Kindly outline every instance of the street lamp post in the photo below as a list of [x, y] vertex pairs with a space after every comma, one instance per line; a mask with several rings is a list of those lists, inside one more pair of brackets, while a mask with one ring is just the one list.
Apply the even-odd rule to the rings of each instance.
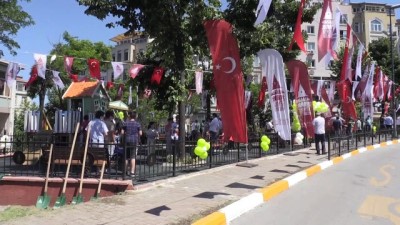
[[392, 17], [392, 12], [395, 16], [395, 13], [393, 13], [396, 8], [400, 8], [400, 4], [395, 4], [397, 5], [392, 5], [390, 8], [390, 44], [391, 62], [392, 82], [393, 82], [392, 87], [392, 94], [393, 96], [391, 101], [392, 105], [393, 115], [393, 128], [394, 126], [393, 133], [393, 137], [396, 138], [397, 138], [397, 119], [396, 110], [397, 110], [394, 93], [395, 93], [395, 80], [394, 67], [394, 63], [393, 44], [394, 46], [393, 40], [393, 36]]

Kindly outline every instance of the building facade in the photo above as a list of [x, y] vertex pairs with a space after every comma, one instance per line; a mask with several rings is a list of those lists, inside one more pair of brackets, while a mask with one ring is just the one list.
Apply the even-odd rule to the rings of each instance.
[[14, 129], [14, 122], [16, 113], [19, 113], [22, 106], [25, 101], [30, 102], [32, 101], [27, 95], [25, 88], [26, 81], [23, 80], [21, 76], [17, 76], [16, 81], [16, 86], [10, 89], [6, 82], [6, 72], [8, 64], [8, 61], [0, 60], [0, 130], [1, 134], [13, 135]]

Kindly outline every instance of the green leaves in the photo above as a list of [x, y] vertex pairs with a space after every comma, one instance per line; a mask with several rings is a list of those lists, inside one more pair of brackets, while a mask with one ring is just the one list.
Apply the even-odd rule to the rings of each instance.
[[[22, 7], [19, 5], [17, 0], [11, 0], [7, 1], [0, 1], [0, 43], [4, 46], [9, 50], [10, 54], [14, 55], [18, 54], [14, 51], [20, 47], [18, 43], [14, 39], [14, 37], [20, 29], [34, 24], [34, 22], [32, 18], [29, 14], [22, 10]], [[3, 52], [0, 49], [0, 58]], [[24, 0], [28, 2], [30, 0]]]

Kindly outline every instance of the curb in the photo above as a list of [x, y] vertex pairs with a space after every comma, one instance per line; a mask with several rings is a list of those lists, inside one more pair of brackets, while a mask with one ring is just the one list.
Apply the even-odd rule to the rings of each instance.
[[211, 214], [196, 221], [191, 225], [226, 225], [243, 214], [266, 202], [294, 185], [307, 178], [331, 166], [339, 163], [346, 159], [364, 152], [387, 146], [394, 144], [400, 143], [400, 139], [390, 141], [359, 148], [343, 155], [332, 159], [331, 160], [322, 162], [302, 171], [298, 172], [258, 190], [255, 192]]

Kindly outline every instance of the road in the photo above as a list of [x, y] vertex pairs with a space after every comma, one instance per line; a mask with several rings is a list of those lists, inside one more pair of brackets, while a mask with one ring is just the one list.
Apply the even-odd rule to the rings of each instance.
[[353, 225], [387, 225], [391, 224], [400, 225], [400, 172], [400, 156], [399, 145], [397, 144], [366, 152], [347, 159], [299, 183], [267, 202], [233, 221], [232, 225], [256, 224], [283, 225], [293, 225], [297, 224], [312, 225], [336, 225], [340, 224]]

